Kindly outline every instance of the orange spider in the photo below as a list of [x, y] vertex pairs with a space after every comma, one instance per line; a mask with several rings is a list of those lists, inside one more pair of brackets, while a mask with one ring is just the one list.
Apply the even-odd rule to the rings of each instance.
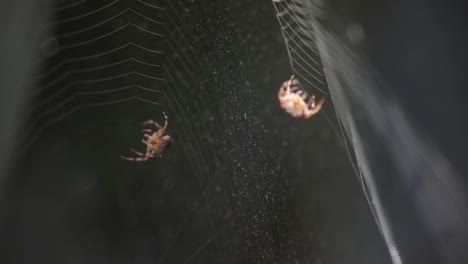
[[121, 158], [126, 160], [133, 161], [146, 161], [151, 158], [156, 158], [154, 157], [161, 158], [162, 156], [162, 152], [169, 146], [172, 141], [172, 139], [169, 135], [165, 135], [168, 124], [168, 120], [167, 115], [163, 112], [165, 119], [165, 123], [164, 127], [163, 127], [153, 120], [148, 120], [142, 123], [146, 126], [149, 125], [155, 125], [158, 129], [156, 132], [151, 129], [143, 129], [144, 132], [148, 132], [152, 134], [144, 134], [145, 139], [141, 141], [147, 146], [146, 153], [144, 154], [135, 150], [131, 148], [130, 149], [132, 152], [138, 155], [138, 157], [127, 157], [121, 156]]
[[290, 79], [284, 82], [280, 88], [278, 94], [278, 98], [281, 107], [294, 117], [297, 118], [304, 117], [304, 119], [307, 119], [314, 115], [318, 113], [324, 103], [325, 99], [323, 97], [316, 105], [315, 95], [311, 96], [306, 104], [307, 95], [301, 88], [297, 79], [296, 80], [293, 74]]

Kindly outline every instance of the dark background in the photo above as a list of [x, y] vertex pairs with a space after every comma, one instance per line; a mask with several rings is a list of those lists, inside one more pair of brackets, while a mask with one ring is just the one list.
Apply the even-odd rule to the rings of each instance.
[[[290, 76], [289, 62], [273, 6], [269, 1], [144, 1], [101, 1], [60, 1], [49, 6], [31, 1], [3, 3], [2, 48], [2, 96], [2, 206], [0, 233], [2, 263], [292, 263], [390, 263], [388, 254], [333, 123], [320, 114], [309, 120], [294, 120], [278, 107], [276, 95], [279, 84]], [[338, 33], [349, 22], [360, 22], [367, 33], [364, 48], [372, 63], [390, 85], [419, 127], [426, 132], [461, 171], [465, 172], [466, 134], [463, 100], [465, 59], [462, 9], [448, 3], [442, 7], [427, 1], [388, 1], [366, 2], [330, 1], [328, 9], [336, 11], [331, 24]], [[140, 163], [121, 161], [119, 155], [130, 155], [129, 146], [141, 150], [141, 122], [147, 118], [162, 122], [162, 110], [169, 115], [169, 133], [175, 141], [162, 158]], [[436, 63], [420, 62], [429, 57]]]
[[355, 1], [329, 1], [335, 10], [339, 10], [339, 20], [343, 23], [359, 23], [364, 26], [366, 33], [366, 40], [363, 49], [368, 58], [403, 106], [416, 127], [425, 133], [457, 168], [461, 172], [466, 175], [468, 168], [465, 159], [468, 147], [466, 137], [468, 133], [465, 99], [467, 95], [466, 87], [467, 51], [466, 27], [468, 23], [466, 16], [466, 4], [462, 1], [453, 0], [449, 1]]

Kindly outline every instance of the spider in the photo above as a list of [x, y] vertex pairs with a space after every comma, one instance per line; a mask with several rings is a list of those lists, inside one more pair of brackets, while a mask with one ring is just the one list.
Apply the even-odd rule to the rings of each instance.
[[307, 119], [319, 112], [321, 108], [324, 103], [325, 99], [323, 97], [316, 105], [315, 95], [311, 96], [307, 103], [306, 102], [307, 94], [300, 88], [298, 80], [294, 78], [293, 74], [290, 79], [284, 82], [280, 88], [278, 94], [278, 98], [281, 107], [294, 117], [297, 118], [304, 117], [304, 119]]
[[168, 119], [166, 113], [163, 112], [165, 119], [165, 123], [164, 128], [154, 120], [148, 120], [143, 122], [143, 126], [154, 125], [159, 129], [156, 132], [151, 129], [143, 129], [143, 132], [147, 132], [149, 134], [144, 134], [144, 139], [142, 141], [147, 147], [145, 154], [141, 153], [131, 148], [129, 149], [139, 157], [127, 157], [121, 156], [122, 159], [132, 161], [146, 161], [151, 158], [156, 158], [154, 157], [160, 158], [162, 157], [162, 153], [165, 149], [169, 147], [170, 143], [172, 142], [172, 138], [168, 135], [165, 135], [168, 124]]

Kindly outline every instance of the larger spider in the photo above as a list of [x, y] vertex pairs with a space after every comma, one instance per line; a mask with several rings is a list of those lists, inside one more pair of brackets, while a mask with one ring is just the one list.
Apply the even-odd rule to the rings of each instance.
[[144, 134], [144, 139], [141, 141], [147, 146], [145, 154], [137, 151], [131, 148], [129, 149], [139, 157], [127, 157], [121, 156], [121, 158], [126, 160], [133, 161], [146, 161], [151, 158], [156, 158], [154, 157], [160, 158], [162, 157], [162, 153], [169, 145], [172, 141], [172, 139], [169, 135], [165, 135], [168, 124], [168, 120], [167, 115], [163, 112], [165, 119], [165, 123], [164, 127], [163, 127], [153, 120], [148, 120], [142, 123], [146, 126], [151, 125], [157, 126], [155, 127], [159, 129], [156, 132], [151, 129], [143, 129], [143, 131], [150, 134]]
[[293, 74], [290, 79], [284, 82], [280, 88], [278, 94], [278, 98], [281, 107], [294, 117], [297, 118], [303, 117], [307, 119], [319, 112], [321, 108], [324, 103], [325, 99], [323, 97], [316, 105], [315, 95], [311, 96], [306, 104], [307, 95], [301, 88], [297, 79], [295, 79]]

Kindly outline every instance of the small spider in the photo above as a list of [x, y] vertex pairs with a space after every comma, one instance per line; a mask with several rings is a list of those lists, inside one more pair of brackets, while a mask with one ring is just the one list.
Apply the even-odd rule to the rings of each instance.
[[156, 132], [151, 129], [143, 129], [144, 132], [148, 132], [150, 134], [144, 134], [145, 139], [141, 141], [147, 146], [146, 153], [144, 154], [135, 150], [131, 148], [130, 149], [132, 152], [138, 155], [138, 157], [127, 157], [121, 156], [121, 158], [126, 160], [133, 161], [146, 161], [151, 158], [156, 158], [154, 157], [161, 158], [162, 156], [162, 152], [169, 146], [172, 141], [172, 139], [169, 135], [165, 135], [168, 124], [168, 120], [167, 115], [163, 112], [165, 119], [165, 123], [164, 127], [163, 127], [153, 120], [148, 120], [142, 123], [146, 126], [149, 125], [155, 125], [158, 129]]
[[307, 94], [300, 88], [298, 80], [294, 78], [293, 74], [290, 79], [284, 82], [280, 88], [278, 94], [278, 98], [281, 107], [294, 117], [297, 118], [303, 117], [307, 119], [319, 112], [321, 108], [324, 103], [325, 99], [323, 97], [316, 105], [315, 95], [311, 96], [306, 104]]

